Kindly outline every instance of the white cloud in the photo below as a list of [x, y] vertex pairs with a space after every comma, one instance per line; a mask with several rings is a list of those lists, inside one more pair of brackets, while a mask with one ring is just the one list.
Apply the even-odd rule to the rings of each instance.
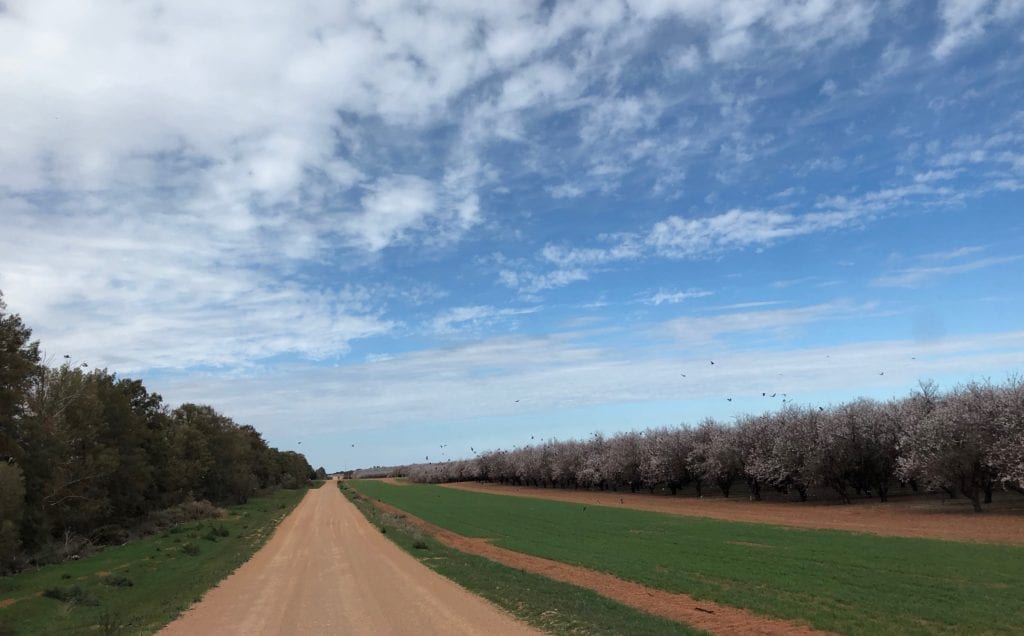
[[449, 335], [469, 331], [476, 331], [484, 327], [492, 327], [496, 324], [507, 321], [511, 317], [539, 312], [541, 307], [515, 308], [497, 308], [490, 306], [464, 306], [451, 308], [440, 313], [431, 321], [431, 330], [435, 333], [441, 335]]
[[551, 196], [556, 199], [568, 199], [580, 197], [584, 194], [585, 190], [581, 187], [577, 185], [568, 183], [564, 183], [548, 188], [548, 191]]
[[869, 305], [853, 306], [846, 303], [836, 302], [797, 308], [739, 312], [706, 316], [686, 316], [666, 322], [658, 329], [669, 334], [679, 343], [690, 345], [701, 345], [711, 343], [731, 335], [757, 333], [761, 337], [778, 337], [792, 332], [798, 328], [815, 322], [838, 317], [855, 315], [873, 307]]
[[[403, 424], [420, 427], [477, 417], [479, 436], [488, 435], [486, 418], [528, 413], [543, 423], [558, 410], [594, 405], [671, 400], [682, 404], [711, 399], [725, 406], [723, 396], [758, 399], [751, 408], [775, 409], [780, 402], [761, 400], [763, 390], [785, 392], [802, 402], [818, 391], [855, 397], [869, 391], [890, 395], [912, 391], [920, 379], [990, 375], [995, 370], [1018, 370], [1024, 355], [1024, 331], [945, 338], [929, 343], [895, 340], [861, 341], [841, 346], [737, 351], [721, 345], [714, 354], [715, 366], [708, 365], [707, 355], [665, 345], [657, 352], [588, 347], [561, 336], [488, 339], [456, 347], [419, 351], [364, 363], [333, 368], [295, 367], [251, 377], [193, 377], [161, 380], [152, 386], [173, 402], [189, 400], [219, 404], [234, 417], [270, 433], [297, 434], [292, 422], [302, 422], [303, 433], [320, 434]], [[803, 325], [830, 312], [828, 308], [808, 308], [804, 315], [791, 314], [788, 319], [753, 320], [742, 329], [779, 328], [779, 324]], [[711, 416], [707, 402], [699, 402], [696, 414], [679, 411], [675, 418]], [[728, 418], [736, 412], [717, 413]]]
[[527, 271], [517, 271], [509, 269], [502, 269], [499, 273], [499, 281], [508, 287], [516, 290], [523, 294], [531, 295], [543, 291], [557, 288], [588, 279], [588, 275], [584, 270], [577, 268], [570, 269], [559, 269], [545, 273], [539, 273]]
[[935, 266], [917, 266], [882, 275], [874, 280], [871, 284], [884, 287], [916, 287], [934, 278], [951, 275], [965, 273], [1018, 261], [1024, 257], [1019, 255], [1000, 257], [988, 257], [958, 264]]
[[1024, 3], [1019, 0], [943, 0], [940, 6], [940, 15], [945, 27], [943, 34], [933, 48], [933, 55], [940, 59], [945, 58], [958, 49], [982, 38], [993, 23], [1002, 26], [1010, 24], [1024, 13]]
[[645, 244], [651, 247], [659, 255], [676, 258], [700, 257], [726, 249], [742, 248], [753, 245], [765, 245], [781, 239], [805, 235], [847, 225], [860, 215], [854, 212], [819, 212], [800, 214], [772, 211], [734, 209], [721, 214], [709, 217], [690, 219], [673, 216], [655, 224], [645, 239]]
[[361, 247], [372, 252], [377, 252], [389, 246], [406, 241], [412, 232], [430, 230], [435, 239], [446, 242], [455, 238], [478, 221], [478, 203], [474, 197], [457, 203], [454, 209], [448, 207], [440, 201], [436, 188], [427, 180], [411, 175], [397, 175], [382, 179], [375, 183], [361, 201], [361, 210], [358, 214], [347, 217], [342, 223], [342, 231]]
[[[189, 215], [156, 214], [148, 218], [122, 217], [116, 212], [97, 210], [87, 217], [61, 216], [57, 222], [29, 206], [21, 214], [4, 216], [8, 231], [0, 235], [0, 283], [11, 309], [22, 314], [48, 352], [57, 355], [69, 353], [96, 366], [106, 366], [119, 371], [197, 366], [244, 366], [275, 355], [289, 353], [316, 360], [346, 353], [352, 340], [387, 333], [393, 327], [366, 290], [358, 286], [339, 285], [333, 290], [312, 291], [297, 283], [272, 264], [282, 251], [298, 250], [308, 238], [306, 229], [297, 224], [279, 230], [269, 239], [259, 226], [246, 229], [209, 225]], [[20, 236], [33, 236], [30, 242], [16, 240]]]
[[692, 298], [699, 298], [709, 296], [714, 294], [714, 292], [703, 290], [692, 289], [688, 290], [673, 292], [661, 290], [643, 301], [648, 304], [659, 305], [665, 303], [672, 304], [676, 304]]

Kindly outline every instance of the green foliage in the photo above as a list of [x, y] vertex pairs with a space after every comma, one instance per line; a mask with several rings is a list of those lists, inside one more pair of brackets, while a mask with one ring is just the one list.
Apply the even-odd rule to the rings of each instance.
[[18, 563], [46, 563], [78, 555], [96, 545], [121, 544], [134, 534], [156, 531], [162, 526], [160, 511], [186, 502], [204, 500], [221, 505], [243, 503], [262, 489], [278, 487], [301, 488], [308, 484], [307, 476], [314, 472], [302, 454], [271, 449], [252, 426], [241, 426], [208, 405], [185, 404], [171, 411], [159, 395], [148, 391], [142, 382], [68, 361], [52, 369], [40, 364], [38, 343], [31, 342], [31, 331], [17, 315], [8, 315], [0, 296], [0, 574]]
[[[277, 490], [249, 500], [245, 505], [229, 508], [213, 527], [224, 527], [226, 534], [213, 544], [203, 544], [202, 556], [195, 558], [184, 555], [174, 539], [207, 531], [210, 521], [189, 521], [168, 532], [107, 549], [88, 557], [0, 578], [0, 601], [15, 599], [10, 605], [0, 602], [0, 622], [15, 634], [154, 633], [248, 559], [268, 538], [277, 524], [301, 499], [305, 491]], [[40, 595], [44, 590], [54, 589], [59, 596], [67, 593], [69, 585], [81, 589], [81, 598], [94, 598], [99, 605], [68, 605]]]
[[18, 466], [6, 463], [0, 463], [0, 573], [4, 572], [13, 562], [20, 548], [20, 526], [23, 515], [25, 489], [22, 471]]
[[[693, 635], [702, 633], [685, 625], [650, 615], [601, 596], [593, 591], [499, 564], [482, 557], [468, 554], [448, 547], [429, 537], [425, 537], [400, 516], [380, 513], [367, 501], [339, 483], [343, 491], [372, 523], [378, 524], [391, 540], [432, 569], [469, 590], [487, 599], [522, 620], [549, 634], [567, 634], [653, 636]], [[430, 549], [424, 550], [415, 548], [416, 542], [422, 542]]]
[[43, 597], [53, 599], [74, 605], [95, 606], [99, 605], [99, 602], [95, 596], [78, 585], [48, 588], [41, 593]]
[[819, 629], [854, 634], [1015, 632], [1024, 621], [1024, 601], [1018, 592], [1024, 588], [1024, 547], [888, 537], [832, 531], [816, 531], [670, 515], [624, 509], [467, 492], [433, 486], [396, 486], [367, 480], [351, 484], [366, 496], [377, 498], [435, 524], [470, 537], [488, 537], [501, 547], [602, 571], [652, 587], [687, 594], [781, 618], [806, 620]]
[[113, 587], [132, 587], [134, 584], [130, 578], [122, 575], [112, 575], [103, 578], [103, 583], [108, 586]]

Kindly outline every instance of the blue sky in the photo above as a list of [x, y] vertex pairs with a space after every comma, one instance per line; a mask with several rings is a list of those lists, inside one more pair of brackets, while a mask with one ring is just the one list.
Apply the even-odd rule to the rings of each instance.
[[926, 378], [944, 385], [1020, 372], [1024, 358], [1024, 209], [1024, 1], [896, 2], [609, 1], [522, 3], [173, 2], [79, 3], [13, 0], [0, 4], [0, 288], [55, 360], [64, 354], [142, 380], [172, 403], [199, 400], [263, 431], [270, 444], [303, 450], [314, 464], [336, 468], [445, 459], [542, 438], [586, 435], [778, 408], [782, 396], [808, 405], [905, 394]]

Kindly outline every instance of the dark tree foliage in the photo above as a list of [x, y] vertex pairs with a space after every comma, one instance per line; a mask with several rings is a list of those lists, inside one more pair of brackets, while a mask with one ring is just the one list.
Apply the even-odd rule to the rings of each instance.
[[271, 449], [252, 426], [241, 426], [209, 406], [188, 404], [172, 409], [138, 380], [117, 377], [103, 369], [92, 370], [66, 363], [53, 369], [41, 363], [38, 343], [31, 340], [31, 332], [18, 315], [7, 314], [0, 295], [0, 573], [33, 561], [57, 559], [85, 546], [121, 541], [152, 513], [191, 500], [206, 500], [220, 505], [244, 502], [262, 489], [304, 486], [315, 473], [302, 454]]

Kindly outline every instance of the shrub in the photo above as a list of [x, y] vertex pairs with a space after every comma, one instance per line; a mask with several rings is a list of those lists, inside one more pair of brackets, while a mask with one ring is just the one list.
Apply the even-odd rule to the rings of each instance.
[[198, 545], [191, 543], [184, 543], [181, 547], [182, 552], [190, 556], [196, 556], [200, 553], [200, 549]]
[[215, 543], [218, 539], [230, 536], [230, 531], [222, 525], [216, 526], [211, 525], [208, 531], [203, 537], [204, 539]]
[[43, 592], [42, 596], [75, 605], [90, 606], [95, 606], [99, 605], [99, 601], [90, 593], [77, 585], [72, 586], [48, 588]]
[[114, 575], [103, 578], [103, 584], [113, 587], [131, 587], [134, 585], [132, 580], [125, 576], [121, 575]]

